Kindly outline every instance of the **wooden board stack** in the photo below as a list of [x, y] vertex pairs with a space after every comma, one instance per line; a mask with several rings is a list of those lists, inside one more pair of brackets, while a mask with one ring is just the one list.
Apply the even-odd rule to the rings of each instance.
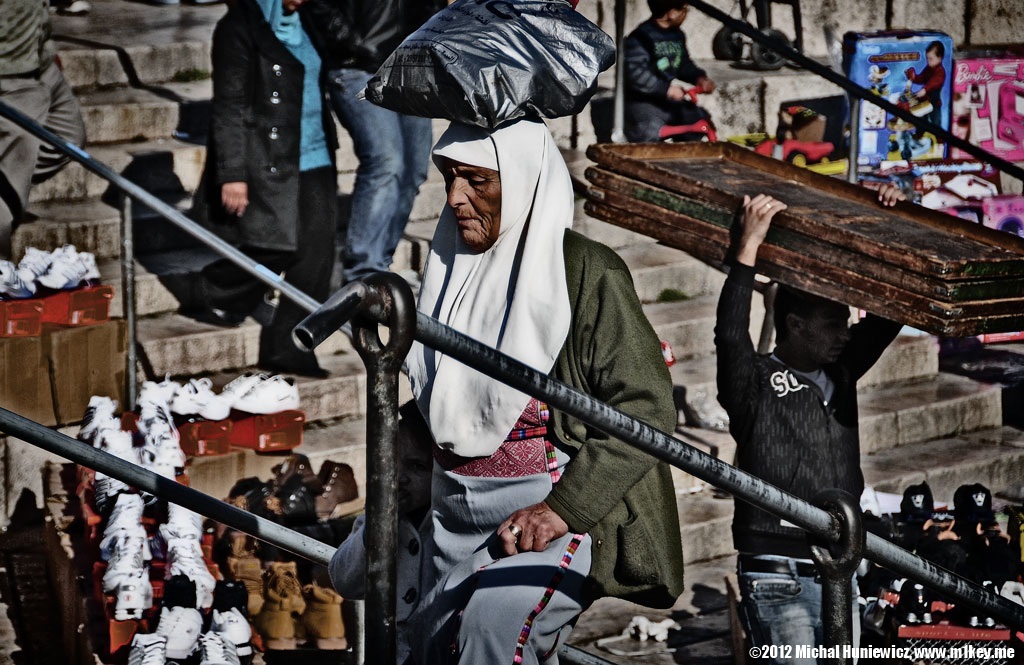
[[875, 192], [777, 161], [728, 143], [601, 145], [591, 146], [587, 155], [598, 165], [588, 169], [587, 212], [595, 217], [653, 237], [666, 245], [683, 250], [711, 265], [722, 267], [743, 195], [765, 192], [786, 203], [789, 209], [776, 216], [758, 259], [758, 271], [775, 281], [851, 305], [941, 336], [962, 336], [1024, 329], [1024, 239], [904, 202], [888, 209], [877, 204]]

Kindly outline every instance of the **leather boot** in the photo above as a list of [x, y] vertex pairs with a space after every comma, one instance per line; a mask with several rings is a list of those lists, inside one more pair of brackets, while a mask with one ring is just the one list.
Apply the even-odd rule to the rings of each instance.
[[348, 647], [341, 613], [342, 597], [331, 588], [323, 587], [314, 583], [303, 587], [306, 604], [306, 608], [300, 619], [308, 644], [320, 649], [333, 650], [342, 650]]
[[297, 566], [295, 562], [272, 562], [263, 577], [265, 602], [262, 611], [255, 620], [256, 627], [262, 636], [267, 649], [273, 650], [296, 649], [296, 619], [305, 610], [306, 604], [302, 595], [302, 588], [297, 578]]
[[323, 490], [316, 496], [316, 514], [322, 519], [330, 517], [339, 504], [346, 504], [358, 498], [358, 490], [351, 465], [326, 460], [322, 465], [318, 474]]

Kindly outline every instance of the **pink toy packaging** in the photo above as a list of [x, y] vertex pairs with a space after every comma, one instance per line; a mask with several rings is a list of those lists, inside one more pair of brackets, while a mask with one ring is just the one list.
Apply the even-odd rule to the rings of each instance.
[[[952, 92], [952, 39], [942, 32], [930, 30], [915, 31], [896, 30], [868, 33], [847, 32], [843, 37], [843, 70], [850, 80], [916, 116], [944, 129], [949, 129]], [[916, 161], [942, 159], [946, 157], [946, 146], [935, 137], [933, 133], [892, 115], [877, 105], [864, 101], [860, 105], [857, 164], [863, 167], [871, 167], [888, 160], [909, 160]]]
[[1018, 195], [1006, 195], [989, 198], [982, 201], [983, 211], [983, 224], [988, 227], [1014, 234], [1024, 238], [1024, 196]]
[[[997, 156], [1014, 161], [1024, 159], [1024, 57], [979, 57], [959, 59], [955, 62], [953, 82], [953, 133]], [[954, 148], [951, 156], [969, 158], [969, 154]]]

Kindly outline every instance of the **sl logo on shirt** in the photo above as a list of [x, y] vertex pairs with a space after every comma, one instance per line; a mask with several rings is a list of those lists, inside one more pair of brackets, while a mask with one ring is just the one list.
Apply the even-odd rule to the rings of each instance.
[[776, 393], [780, 398], [807, 388], [807, 385], [799, 383], [796, 377], [791, 374], [787, 369], [774, 372], [769, 379], [770, 384]]

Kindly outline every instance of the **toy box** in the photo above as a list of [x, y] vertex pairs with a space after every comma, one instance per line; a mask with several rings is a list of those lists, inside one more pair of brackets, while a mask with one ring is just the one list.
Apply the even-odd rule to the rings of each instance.
[[[978, 57], [959, 59], [955, 63], [952, 92], [952, 133], [1006, 160], [1024, 160], [1024, 57]], [[953, 157], [968, 157], [967, 153], [955, 148], [950, 152]]]
[[1015, 234], [1024, 238], [1024, 196], [1018, 195], [1008, 195], [987, 199], [982, 202], [983, 212], [983, 224], [988, 227]]
[[977, 222], [981, 221], [981, 201], [1000, 194], [1001, 189], [1000, 174], [996, 169], [982, 162], [966, 160], [937, 160], [923, 162], [883, 161], [875, 168], [861, 176], [861, 184], [875, 189], [885, 182], [894, 182], [900, 186], [909, 200], [933, 210], [941, 210]]
[[[945, 129], [949, 129], [952, 75], [952, 39], [942, 32], [900, 30], [866, 33], [847, 32], [844, 36], [844, 71], [850, 80], [921, 118]], [[919, 161], [945, 158], [945, 147], [931, 132], [915, 130], [914, 125], [893, 116], [878, 106], [865, 102], [860, 104], [858, 165], [873, 166], [885, 160], [901, 159]]]

